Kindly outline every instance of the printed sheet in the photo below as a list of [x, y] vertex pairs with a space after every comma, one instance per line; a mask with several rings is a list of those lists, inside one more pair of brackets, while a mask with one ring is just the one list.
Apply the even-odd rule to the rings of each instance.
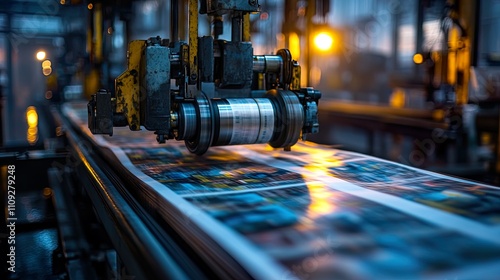
[[86, 127], [86, 107], [80, 103], [64, 106], [64, 113], [97, 144], [112, 151], [115, 157], [133, 174], [163, 195], [165, 200], [175, 204], [224, 248], [229, 252], [257, 278], [272, 279], [500, 279], [500, 189], [490, 186], [441, 175], [368, 156], [307, 142], [298, 143], [289, 153], [263, 145], [212, 147], [205, 156], [196, 156], [189, 153], [182, 143], [174, 141], [159, 145], [150, 131], [131, 132], [126, 128], [115, 128], [115, 136], [92, 136]]

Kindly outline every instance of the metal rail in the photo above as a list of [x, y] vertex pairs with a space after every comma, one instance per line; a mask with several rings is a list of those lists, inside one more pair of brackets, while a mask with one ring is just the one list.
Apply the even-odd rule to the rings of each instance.
[[125, 264], [129, 273], [137, 279], [189, 279], [187, 273], [181, 269], [174, 259], [163, 247], [161, 243], [149, 229], [106, 175], [100, 168], [66, 120], [60, 116], [58, 112], [53, 112], [57, 119], [65, 126], [67, 138], [80, 163], [78, 170], [83, 175], [81, 179], [87, 178], [87, 182], [82, 184], [89, 196], [117, 253]]

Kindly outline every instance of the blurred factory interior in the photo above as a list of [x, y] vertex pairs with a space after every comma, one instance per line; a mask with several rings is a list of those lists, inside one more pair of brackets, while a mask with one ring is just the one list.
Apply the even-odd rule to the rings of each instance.
[[[249, 28], [254, 54], [276, 55], [280, 49], [287, 49], [301, 67], [299, 87], [313, 87], [322, 93], [318, 108], [319, 132], [308, 136], [307, 140], [345, 150], [370, 155], [411, 166], [493, 185], [500, 185], [500, 3], [496, 0], [289, 0], [259, 0], [260, 12], [249, 14]], [[8, 273], [6, 279], [63, 279], [55, 276], [65, 275], [75, 279], [98, 279], [74, 271], [94, 271], [103, 279], [130, 279], [102, 275], [109, 272], [101, 262], [109, 242], [99, 221], [93, 215], [92, 207], [82, 201], [79, 209], [87, 214], [82, 217], [85, 230], [93, 232], [94, 242], [90, 251], [95, 253], [89, 262], [76, 268], [80, 256], [70, 256], [59, 246], [64, 229], [55, 225], [74, 214], [67, 205], [54, 203], [65, 199], [54, 197], [56, 190], [52, 181], [49, 168], [66, 168], [71, 154], [64, 124], [54, 116], [54, 110], [66, 102], [87, 101], [100, 89], [107, 89], [114, 95], [115, 79], [127, 69], [128, 42], [158, 37], [173, 38], [172, 5], [178, 5], [178, 22], [188, 22], [188, 1], [148, 0], [1, 0], [0, 5], [0, 159], [3, 185], [8, 165], [15, 161], [17, 170], [17, 212], [29, 218], [23, 223], [18, 219], [18, 239], [19, 274]], [[213, 18], [201, 13], [199, 17], [198, 35], [210, 35]], [[225, 14], [219, 39], [231, 40], [231, 21]], [[189, 41], [188, 24], [178, 24], [176, 32], [181, 41]], [[70, 251], [83, 242], [76, 237], [62, 242]], [[65, 208], [65, 218], [54, 207]], [[30, 250], [39, 250], [29, 258]], [[75, 259], [74, 268], [67, 264]], [[85, 267], [92, 264], [95, 270]]]

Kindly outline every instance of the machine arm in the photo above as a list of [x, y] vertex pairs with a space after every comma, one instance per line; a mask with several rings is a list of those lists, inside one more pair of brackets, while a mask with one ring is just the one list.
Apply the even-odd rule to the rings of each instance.
[[[276, 148], [290, 149], [301, 136], [304, 140], [307, 134], [318, 132], [317, 105], [322, 93], [311, 88], [300, 88], [300, 67], [286, 49], [279, 50], [276, 55], [253, 55], [253, 49], [249, 39], [249, 13], [259, 11], [258, 1], [201, 1], [200, 12], [214, 17], [215, 38], [210, 36], [198, 37], [198, 1], [190, 0], [189, 43], [165, 40], [158, 37], [130, 42], [128, 52], [128, 69], [115, 80], [115, 97], [103, 89], [93, 96], [88, 105], [89, 128], [93, 134], [112, 134], [114, 126], [128, 126], [132, 130], [140, 130], [141, 126], [156, 133], [158, 142], [162, 143], [169, 139], [184, 140], [188, 149], [193, 153], [204, 154], [210, 146], [267, 143]], [[232, 24], [231, 41], [219, 40], [221, 15], [230, 14]], [[259, 88], [252, 85], [257, 77], [263, 78], [265, 84]], [[178, 9], [172, 9], [174, 14]]]

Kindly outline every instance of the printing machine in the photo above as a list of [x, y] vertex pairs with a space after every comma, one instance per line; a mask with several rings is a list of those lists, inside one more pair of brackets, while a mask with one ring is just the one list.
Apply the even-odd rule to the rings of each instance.
[[[300, 67], [287, 49], [278, 50], [276, 55], [254, 55], [250, 39], [250, 13], [259, 11], [258, 1], [201, 1], [200, 12], [213, 18], [214, 36], [198, 37], [198, 1], [189, 1], [189, 43], [177, 41], [178, 23], [173, 20], [171, 33], [173, 37], [170, 41], [158, 37], [130, 42], [128, 52], [128, 69], [117, 78], [115, 84], [115, 96], [106, 90], [98, 91], [89, 103], [89, 129], [95, 134], [113, 134], [113, 126], [128, 125], [131, 130], [140, 130], [141, 126], [156, 133], [159, 144], [169, 139], [184, 140], [187, 148], [194, 154], [204, 154], [210, 146], [267, 143], [276, 148], [290, 149], [300, 137], [305, 141], [307, 133], [316, 133], [319, 127], [317, 113], [321, 93], [311, 88], [300, 88]], [[221, 15], [229, 14], [231, 18], [231, 41], [217, 39], [222, 32]], [[264, 85], [260, 87], [254, 83], [260, 75], [264, 80]], [[171, 12], [172, 19], [178, 19], [175, 3]]]
[[[173, 0], [171, 12], [171, 40], [157, 37], [129, 42], [127, 55], [128, 67], [116, 80], [114, 89], [102, 89], [93, 95], [88, 103], [88, 128], [94, 134], [113, 135], [113, 127], [128, 126], [131, 131], [153, 130], [159, 143], [172, 139], [184, 141], [187, 148], [192, 154], [203, 155], [211, 146], [268, 143], [273, 147], [288, 150], [301, 138], [305, 140], [308, 133], [318, 133], [318, 104], [321, 94], [317, 89], [300, 87], [300, 65], [292, 58], [289, 50], [281, 49], [274, 55], [254, 55], [250, 37], [250, 13], [257, 13], [260, 9], [259, 1], [207, 1], [189, 0], [189, 33], [188, 42], [179, 41], [179, 26], [178, 1]], [[248, 279], [253, 277], [243, 267], [195, 226], [191, 224], [179, 231], [175, 223], [185, 224], [185, 213], [177, 213], [154, 198], [123, 169], [106, 159], [106, 152], [96, 146], [54, 105], [50, 110], [58, 130], [58, 152], [27, 153], [26, 160], [14, 153], [2, 155], [2, 164], [16, 162], [23, 173], [34, 167], [33, 160], [43, 162], [39, 170], [49, 172], [45, 179], [47, 205], [40, 206], [49, 217], [46, 224], [57, 223], [58, 245], [52, 256], [51, 273], [40, 274], [73, 279]], [[198, 12], [213, 19], [213, 36], [198, 37]], [[231, 20], [231, 41], [218, 39], [222, 32], [222, 18], [226, 14]], [[8, 280], [24, 275], [21, 268], [21, 274], [15, 275], [4, 272]]]
[[[500, 245], [496, 236], [498, 228], [487, 228], [498, 223], [500, 192], [492, 187], [446, 177], [361, 155], [297, 141], [319, 131], [318, 105], [321, 94], [317, 89], [300, 87], [300, 66], [285, 48], [273, 55], [254, 55], [251, 43], [249, 14], [259, 12], [259, 1], [217, 0], [205, 1], [189, 0], [188, 42], [180, 42], [178, 1], [171, 0], [171, 39], [155, 37], [129, 42], [127, 55], [128, 63], [126, 71], [116, 78], [114, 89], [100, 89], [88, 102], [50, 106], [50, 112], [57, 128], [58, 147], [54, 153], [48, 152], [0, 155], [0, 165], [15, 163], [20, 172], [42, 178], [37, 184], [44, 185], [43, 199], [22, 202], [29, 206], [38, 203], [48, 218], [39, 222], [55, 226], [57, 233], [57, 248], [51, 253], [48, 272], [40, 272], [39, 278], [52, 279], [298, 279], [375, 279], [428, 278], [435, 279], [474, 278], [482, 273], [499, 272]], [[138, 167], [117, 159], [116, 154], [142, 147], [152, 138], [151, 131], [155, 133], [161, 168], [168, 170], [186, 165], [199, 167], [198, 181], [210, 181], [203, 164], [210, 162], [212, 168], [231, 174], [232, 168], [250, 173], [248, 165], [256, 169], [280, 165], [292, 182], [281, 182], [263, 191], [241, 188], [238, 194], [248, 199], [229, 201], [235, 213], [212, 212], [212, 217], [188, 205], [236, 196], [225, 190], [211, 194], [212, 198], [189, 199], [171, 191], [166, 183], [158, 188], [151, 181], [154, 175], [130, 171]], [[247, 233], [259, 233], [263, 241], [273, 244], [272, 232], [250, 231], [268, 224], [274, 229], [293, 228], [282, 241], [288, 245], [309, 237], [315, 242], [300, 244], [282, 255], [282, 266], [288, 265], [288, 271], [273, 270], [277, 261], [242, 237]], [[370, 121], [388, 112], [368, 106], [343, 107], [334, 107], [339, 119], [356, 111], [363, 116], [358, 124], [372, 128]], [[298, 219], [281, 207], [259, 201], [265, 192], [273, 194], [290, 189], [290, 201], [283, 202], [302, 215]], [[426, 128], [430, 123], [414, 119], [430, 119], [429, 113], [392, 108], [394, 115], [414, 118], [412, 126]], [[198, 36], [198, 12], [211, 16], [214, 36]], [[239, 231], [216, 219], [225, 215], [243, 216], [246, 209], [250, 214], [247, 220], [240, 220]], [[231, 18], [231, 41], [220, 40], [222, 15]], [[253, 204], [263, 203], [263, 221], [252, 220]], [[290, 261], [302, 251], [313, 250], [313, 258], [301, 258], [299, 264]], [[390, 117], [380, 121], [385, 125], [403, 126], [409, 123]], [[5, 273], [5, 279], [18, 279], [37, 275]], [[308, 266], [310, 259], [326, 266], [325, 272]], [[242, 153], [232, 152], [228, 146], [241, 144]], [[32, 224], [27, 217], [19, 229], [20, 233]], [[32, 183], [32, 178], [23, 178], [18, 182], [26, 186]], [[39, 259], [30, 258], [32, 267], [41, 267]], [[465, 216], [471, 207], [482, 215]], [[442, 191], [428, 192], [439, 188], [442, 183], [451, 184]], [[391, 184], [391, 176], [400, 177], [398, 184]], [[410, 256], [424, 261], [413, 265]], [[187, 152], [176, 142], [184, 140]], [[324, 240], [327, 247], [315, 247]], [[202, 227], [200, 222], [208, 217], [208, 222]], [[320, 236], [326, 228], [328, 237]], [[439, 204], [448, 198], [449, 204]], [[453, 274], [455, 269], [464, 274]]]
[[[188, 42], [178, 41], [179, 14], [177, 1], [172, 1], [171, 18], [171, 40], [158, 37], [130, 42], [127, 54], [128, 63], [127, 70], [115, 79], [114, 95], [106, 88], [94, 94], [88, 104], [88, 128], [94, 134], [105, 134], [113, 136], [113, 126], [128, 126], [131, 131], [138, 131], [142, 128], [155, 133], [158, 144], [170, 139], [184, 140], [186, 148], [193, 154], [202, 155], [212, 146], [267, 143], [274, 148], [283, 148], [288, 151], [300, 139], [305, 140], [308, 133], [318, 133], [318, 104], [321, 94], [317, 89], [300, 87], [300, 66], [287, 49], [278, 50], [276, 55], [254, 55], [250, 39], [250, 21], [249, 14], [259, 12], [260, 8], [258, 1], [199, 1], [200, 9], [197, 0], [189, 0]], [[117, 250], [129, 270], [145, 279], [157, 279], [187, 277], [195, 280], [211, 276], [244, 279], [250, 276], [235, 262], [226, 263], [231, 257], [214, 245], [208, 251], [217, 253], [210, 257], [214, 263], [203, 264], [207, 259], [193, 256], [201, 252], [191, 252], [188, 245], [169, 229], [159, 237], [143, 228], [148, 223], [154, 223], [156, 209], [164, 206], [154, 205], [152, 217], [145, 211], [137, 211], [149, 217], [145, 225], [137, 221], [132, 224], [136, 229], [125, 228], [126, 233], [117, 232], [121, 239], [123, 234], [139, 243], [121, 253]], [[110, 204], [122, 202], [118, 212], [125, 211], [128, 215], [139, 216], [134, 205], [127, 205], [119, 192], [108, 191], [120, 179], [113, 175], [111, 183], [97, 167], [106, 163], [95, 164], [76, 138], [69, 137], [79, 156], [93, 175], [94, 184], [99, 181], [101, 196], [110, 197]], [[212, 20], [214, 36], [198, 36], [198, 13], [207, 14]], [[221, 40], [223, 14], [231, 18], [231, 41]], [[128, 221], [124, 220], [112, 227], [113, 221], [104, 221], [104, 227], [110, 232], [120, 231]], [[203, 234], [192, 228], [193, 239], [199, 239]], [[141, 258], [129, 253], [140, 249]], [[165, 224], [154, 224], [161, 231]], [[142, 203], [155, 204], [146, 198]], [[164, 267], [164, 259], [172, 263]], [[144, 257], [151, 262], [143, 264]], [[144, 194], [131, 195], [143, 198]]]

